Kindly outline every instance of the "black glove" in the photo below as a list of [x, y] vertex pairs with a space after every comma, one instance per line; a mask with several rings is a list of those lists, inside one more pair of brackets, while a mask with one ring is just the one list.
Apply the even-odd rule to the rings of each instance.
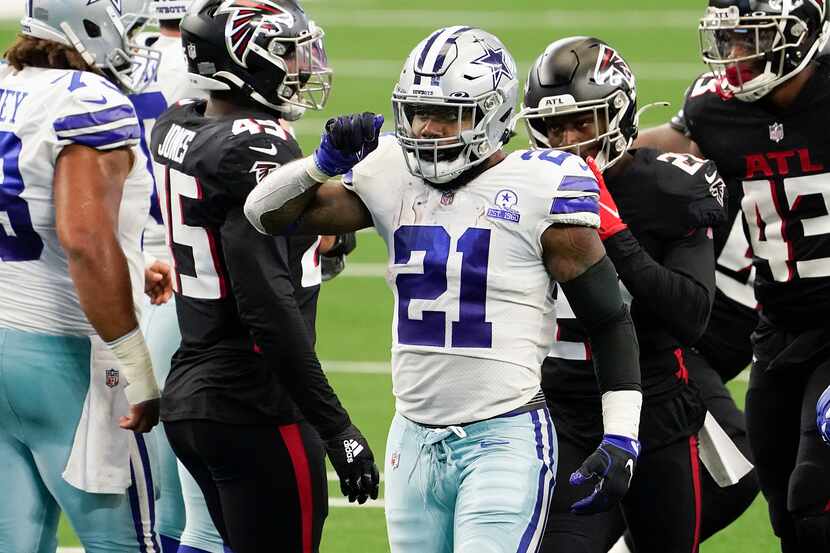
[[365, 503], [368, 498], [377, 499], [379, 491], [380, 478], [378, 469], [375, 463], [373, 454], [366, 440], [358, 429], [353, 425], [349, 425], [343, 432], [325, 441], [326, 450], [330, 460], [340, 480], [341, 492], [353, 503], [356, 499], [359, 504]]
[[590, 481], [597, 483], [592, 494], [578, 501], [571, 506], [571, 512], [582, 515], [594, 514], [607, 511], [614, 507], [625, 494], [629, 488], [640, 449], [640, 444], [636, 439], [614, 435], [605, 435], [600, 445], [570, 477], [570, 485], [578, 486]]
[[336, 235], [334, 244], [325, 254], [321, 254], [321, 260], [322, 280], [325, 281], [331, 280], [344, 270], [345, 266], [345, 257], [351, 253], [356, 247], [356, 235], [353, 231], [348, 233]]

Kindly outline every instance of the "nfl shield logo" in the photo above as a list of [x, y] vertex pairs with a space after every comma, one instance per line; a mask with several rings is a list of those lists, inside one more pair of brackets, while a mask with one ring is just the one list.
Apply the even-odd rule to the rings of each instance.
[[447, 206], [452, 205], [452, 204], [454, 200], [454, 192], [450, 191], [442, 194], [440, 201], [441, 206]]
[[111, 368], [110, 369], [106, 369], [105, 374], [105, 382], [108, 387], [113, 388], [118, 385], [119, 381], [119, 370]]
[[398, 468], [400, 460], [400, 451], [394, 451], [391, 456], [390, 460], [390, 464], [393, 470]]
[[775, 123], [769, 126], [769, 139], [777, 143], [781, 142], [784, 137], [784, 129], [783, 124], [779, 123]]

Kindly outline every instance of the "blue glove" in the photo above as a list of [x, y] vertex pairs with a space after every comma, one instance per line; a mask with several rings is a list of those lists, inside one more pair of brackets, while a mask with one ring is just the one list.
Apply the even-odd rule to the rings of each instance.
[[819, 432], [822, 438], [826, 443], [830, 444], [830, 385], [822, 394], [819, 399], [817, 405], [817, 418], [816, 420]]
[[616, 435], [605, 435], [595, 452], [591, 454], [577, 471], [570, 476], [570, 485], [578, 486], [588, 482], [595, 482], [594, 491], [588, 496], [578, 501], [571, 506], [571, 512], [582, 515], [594, 514], [607, 511], [616, 505], [625, 494], [629, 488], [640, 449], [640, 445], [637, 440]]
[[319, 170], [330, 176], [334, 176], [347, 173], [361, 160], [371, 153], [377, 147], [379, 134], [384, 121], [383, 115], [377, 115], [367, 112], [343, 116], [328, 120], [320, 144], [314, 153], [314, 160]]

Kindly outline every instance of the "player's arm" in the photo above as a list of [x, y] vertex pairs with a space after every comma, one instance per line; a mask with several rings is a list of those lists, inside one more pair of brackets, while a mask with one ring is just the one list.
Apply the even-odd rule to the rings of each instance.
[[637, 309], [645, 308], [662, 322], [669, 333], [682, 343], [688, 345], [694, 344], [705, 333], [715, 296], [715, 262], [713, 240], [707, 236], [707, 228], [691, 229], [688, 235], [663, 244], [665, 253], [662, 265], [654, 260], [643, 248], [630, 231], [626, 229], [606, 239], [604, 245], [617, 270], [619, 277], [636, 300]]
[[[241, 319], [250, 330], [267, 363], [278, 371], [281, 381], [306, 418], [315, 428], [325, 443], [331, 460], [341, 480], [341, 487], [344, 494], [363, 503], [368, 497], [377, 498], [379, 479], [372, 452], [364, 437], [353, 424], [321, 369], [305, 322], [295, 300], [288, 262], [286, 238], [271, 238], [258, 233], [247, 221], [241, 208], [233, 208], [227, 215], [221, 230], [221, 238], [227, 269]], [[364, 447], [365, 453], [352, 455], [352, 441]]]
[[127, 261], [117, 237], [118, 217], [124, 183], [133, 163], [133, 153], [125, 147], [103, 152], [77, 143], [63, 147], [57, 159], [54, 178], [54, 197], [58, 238], [67, 256], [70, 275], [76, 287], [82, 309], [95, 330], [109, 345], [121, 362], [128, 385], [125, 391], [133, 409], [129, 418], [122, 420], [122, 427], [145, 432], [157, 423], [159, 390], [153, 374], [150, 357], [135, 315], [130, 278]]
[[384, 117], [368, 113], [358, 115], [342, 116], [328, 121], [320, 145], [313, 155], [282, 166], [267, 176], [249, 195], [245, 203], [245, 215], [253, 226], [262, 233], [277, 234], [292, 232], [307, 234], [336, 234], [355, 231], [373, 225], [369, 211], [358, 196], [338, 183], [330, 182], [331, 178], [348, 172], [377, 147], [380, 128]]
[[639, 350], [633, 323], [619, 291], [616, 273], [594, 229], [589, 227], [553, 225], [544, 232], [541, 239], [545, 264], [551, 276], [559, 282], [569, 301], [577, 318], [586, 329], [590, 340], [602, 401], [604, 437], [597, 449], [569, 479], [574, 486], [590, 481], [596, 484], [594, 493], [572, 505], [572, 511], [579, 514], [592, 514], [610, 509], [622, 498], [628, 489], [639, 452], [638, 432], [642, 397], [640, 383]]
[[651, 148], [667, 152], [688, 153], [699, 157], [703, 157], [697, 144], [692, 139], [683, 109], [681, 109], [669, 122], [649, 129], [640, 130], [632, 148]]

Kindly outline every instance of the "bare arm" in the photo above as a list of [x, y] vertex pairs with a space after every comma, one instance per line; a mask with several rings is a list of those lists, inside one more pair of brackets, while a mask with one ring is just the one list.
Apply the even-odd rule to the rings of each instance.
[[693, 140], [667, 123], [663, 125], [640, 131], [637, 138], [634, 143], [633, 147], [637, 148], [644, 147], [652, 148], [667, 152], [688, 153], [699, 157], [703, 157], [698, 146]]
[[556, 225], [548, 228], [542, 235], [543, 254], [546, 267], [552, 278], [561, 283], [569, 281], [583, 274], [586, 270], [600, 261], [605, 254], [605, 249], [595, 230], [587, 227]]
[[82, 309], [95, 330], [108, 345], [120, 362], [128, 383], [125, 393], [131, 406], [129, 415], [120, 417], [119, 427], [138, 432], [147, 432], [159, 421], [159, 390], [153, 374], [149, 353], [135, 315], [130, 277], [126, 258], [117, 239], [118, 217], [124, 184], [133, 162], [133, 154], [129, 149], [121, 148], [106, 152], [79, 145], [69, 145], [62, 149], [56, 164], [54, 179], [54, 197], [58, 238], [67, 255], [69, 272], [77, 291]]
[[135, 314], [128, 265], [117, 238], [118, 215], [124, 183], [132, 165], [132, 153], [123, 147], [106, 153], [82, 145], [71, 145], [64, 148], [57, 160], [54, 179], [54, 195], [58, 238], [67, 255], [70, 275], [77, 289], [82, 309], [98, 334], [108, 343], [134, 330], [138, 325]]

